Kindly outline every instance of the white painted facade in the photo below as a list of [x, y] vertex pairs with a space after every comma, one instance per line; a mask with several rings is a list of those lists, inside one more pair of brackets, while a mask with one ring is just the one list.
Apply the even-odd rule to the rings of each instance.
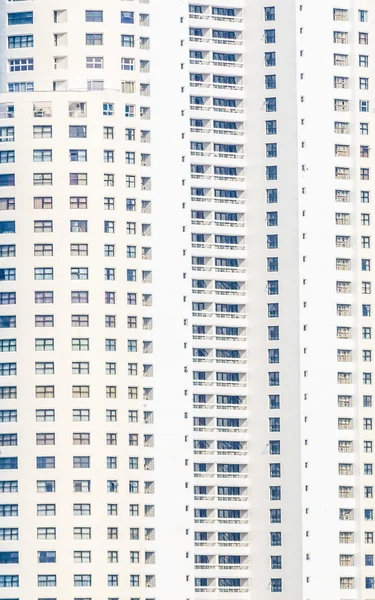
[[368, 0], [276, 2], [231, 0], [203, 4], [164, 0], [77, 1], [5, 0], [0, 1], [0, 422], [0, 600], [213, 600], [242, 597], [261, 600], [374, 600], [372, 386], [372, 136], [373, 14]]

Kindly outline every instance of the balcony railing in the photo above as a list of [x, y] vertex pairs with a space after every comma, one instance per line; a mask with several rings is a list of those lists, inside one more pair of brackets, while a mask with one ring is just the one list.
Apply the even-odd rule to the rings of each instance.
[[209, 501], [225, 501], [223, 502], [233, 501], [240, 502], [249, 500], [247, 495], [221, 495], [201, 494], [197, 494], [199, 495], [194, 495], [194, 500], [198, 501], [202, 500]]
[[211, 19], [220, 21], [235, 22], [240, 23], [242, 22], [242, 18], [237, 16], [230, 16], [218, 15], [203, 13], [194, 13], [190, 12], [188, 17], [195, 19], [201, 19], [206, 20]]
[[189, 59], [190, 64], [207, 65], [212, 65], [214, 66], [242, 68], [243, 66], [243, 62], [241, 61], [222, 61], [207, 59], [190, 58], [190, 61]]
[[196, 585], [195, 590], [195, 591], [199, 593], [202, 592], [217, 593], [215, 592], [224, 593], [247, 593], [249, 592], [249, 588], [248, 586], [244, 587], [221, 587], [207, 586], [203, 587], [201, 586], [197, 587]]
[[0, 113], [0, 119], [7, 119], [14, 118], [14, 111], [2, 110]]
[[208, 104], [190, 104], [190, 110], [207, 111], [227, 112], [232, 113], [243, 113], [244, 111], [243, 107], [235, 106], [237, 107], [216, 106]]
[[246, 524], [248, 523], [248, 519], [246, 518], [232, 519], [210, 518], [195, 518], [194, 521], [196, 523], [208, 523], [229, 524]]
[[196, 202], [208, 202], [206, 203], [216, 202], [222, 204], [222, 203], [233, 204], [244, 204], [245, 200], [238, 198], [213, 197], [207, 196], [200, 196], [196, 195], [198, 196], [191, 196], [191, 201]]
[[203, 564], [195, 564], [194, 567], [195, 570], [206, 569], [217, 569], [236, 570], [240, 570], [249, 569], [249, 565], [233, 564], [219, 564], [209, 563], [205, 563]]

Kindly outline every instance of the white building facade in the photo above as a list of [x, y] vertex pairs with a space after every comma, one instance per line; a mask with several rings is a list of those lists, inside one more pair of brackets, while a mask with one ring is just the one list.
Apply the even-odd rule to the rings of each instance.
[[0, 5], [0, 463], [0, 600], [213, 600], [244, 597], [256, 600], [375, 600], [372, 360], [372, 135], [373, 13], [369, 0], [305, 1], [218, 0], [212, 3], [161, 0], [61, 1], [52, 6], [48, 0], [1, 0]]

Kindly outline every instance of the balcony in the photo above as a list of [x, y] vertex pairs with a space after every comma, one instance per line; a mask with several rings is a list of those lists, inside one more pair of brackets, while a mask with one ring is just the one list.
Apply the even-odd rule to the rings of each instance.
[[205, 587], [201, 586], [197, 587], [196, 585], [195, 590], [195, 592], [199, 593], [204, 592], [215, 593], [219, 592], [220, 593], [226, 592], [224, 593], [247, 593], [249, 592], [249, 588], [248, 586], [244, 587], [219, 587], [209, 586]]
[[223, 204], [223, 203], [228, 204], [244, 204], [246, 200], [239, 198], [221, 197], [217, 197], [205, 196], [193, 195], [195, 196], [191, 196], [191, 201], [194, 202], [205, 202], [209, 203], [213, 202]]
[[[243, 62], [238, 60], [236, 61], [224, 61], [214, 60], [203, 58], [190, 58], [189, 61], [190, 64], [205, 65], [209, 66], [210, 65], [223, 67], [238, 68], [243, 68]], [[231, 88], [234, 89], [243, 89], [242, 88]], [[214, 88], [218, 86], [214, 84]], [[227, 87], [224, 89], [228, 89]]]
[[237, 570], [244, 570], [249, 569], [249, 565], [247, 564], [221, 564], [209, 563], [199, 564], [195, 563], [194, 568], [195, 570], [206, 569], [216, 569]]
[[242, 23], [242, 17], [238, 16], [231, 16], [219, 15], [211, 14], [203, 12], [199, 13], [189, 12], [189, 18], [203, 20], [213, 19], [214, 20], [226, 22], [231, 22]]
[[241, 84], [229, 84], [217, 83], [213, 83], [213, 88], [217, 89], [234, 90], [243, 90], [243, 85]]
[[246, 249], [246, 245], [244, 244], [227, 244], [215, 243], [214, 246], [215, 249], [220, 250], [244, 250]]
[[70, 102], [69, 105], [69, 117], [75, 118], [79, 118], [86, 117], [87, 113], [86, 102]]
[[233, 450], [224, 449], [226, 450], [218, 450], [213, 448], [199, 449], [195, 448], [197, 449], [194, 449], [194, 454], [199, 455], [217, 455], [221, 456], [223, 455], [246, 456], [247, 454], [247, 450], [245, 449], [237, 450], [231, 449]]
[[230, 404], [226, 405], [209, 403], [197, 403], [199, 404], [194, 403], [193, 405], [194, 409], [219, 410], [225, 410], [229, 411], [234, 410], [247, 410], [248, 407], [247, 404], [242, 404], [236, 405]]
[[224, 312], [216, 312], [214, 313], [213, 313], [215, 317], [220, 318], [225, 318], [234, 319], [232, 318], [239, 319], [244, 319], [248, 316], [247, 315], [246, 313]]
[[[215, 546], [224, 547], [245, 547], [249, 546], [249, 541], [223, 542], [214, 540], [212, 541], [208, 540], [206, 541], [195, 541], [194, 544], [195, 547], [207, 547], [207, 546], [211, 547]], [[247, 568], [250, 566], [248, 565], [240, 565], [240, 567], [243, 566]], [[226, 565], [221, 565], [220, 568], [225, 566]], [[217, 521], [213, 519], [209, 521]]]
[[206, 288], [194, 288], [193, 286], [192, 291], [193, 294], [197, 294], [210, 295], [210, 294], [223, 295], [228, 296], [226, 295], [237, 296], [242, 296], [246, 295], [246, 290], [217, 289], [205, 287]]
[[190, 153], [191, 156], [213, 157], [216, 158], [225, 158], [234, 160], [239, 159], [243, 159], [245, 155], [243, 152], [229, 153], [231, 152], [221, 152], [201, 151], [197, 151], [191, 150]]
[[33, 106], [33, 116], [36, 118], [41, 118], [52, 117], [52, 103], [48, 102], [40, 102], [38, 103], [34, 103]]
[[205, 111], [228, 112], [226, 113], [243, 113], [244, 111], [243, 107], [238, 106], [234, 107], [218, 106], [207, 104], [190, 104], [190, 109], [192, 110]]
[[220, 501], [229, 502], [233, 501], [238, 502], [247, 501], [249, 496], [245, 495], [222, 495], [200, 494], [198, 495], [194, 495], [194, 500], [199, 501], [203, 500], [206, 501]]
[[199, 36], [189, 35], [189, 41], [196, 43], [210, 43], [228, 45], [243, 45], [243, 40], [239, 36], [234, 38], [214, 37], [204, 36]]

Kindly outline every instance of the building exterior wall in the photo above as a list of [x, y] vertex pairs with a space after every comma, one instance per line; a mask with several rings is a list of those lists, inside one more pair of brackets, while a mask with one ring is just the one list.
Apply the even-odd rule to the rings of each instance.
[[124, 0], [50, 3], [46, 0], [0, 1], [0, 399], [0, 598], [145, 600], [238, 598], [301, 600], [374, 600], [375, 592], [373, 556], [372, 353], [371, 143], [373, 111], [371, 93], [373, 16], [368, 0], [308, 3], [219, 0], [215, 3]]

